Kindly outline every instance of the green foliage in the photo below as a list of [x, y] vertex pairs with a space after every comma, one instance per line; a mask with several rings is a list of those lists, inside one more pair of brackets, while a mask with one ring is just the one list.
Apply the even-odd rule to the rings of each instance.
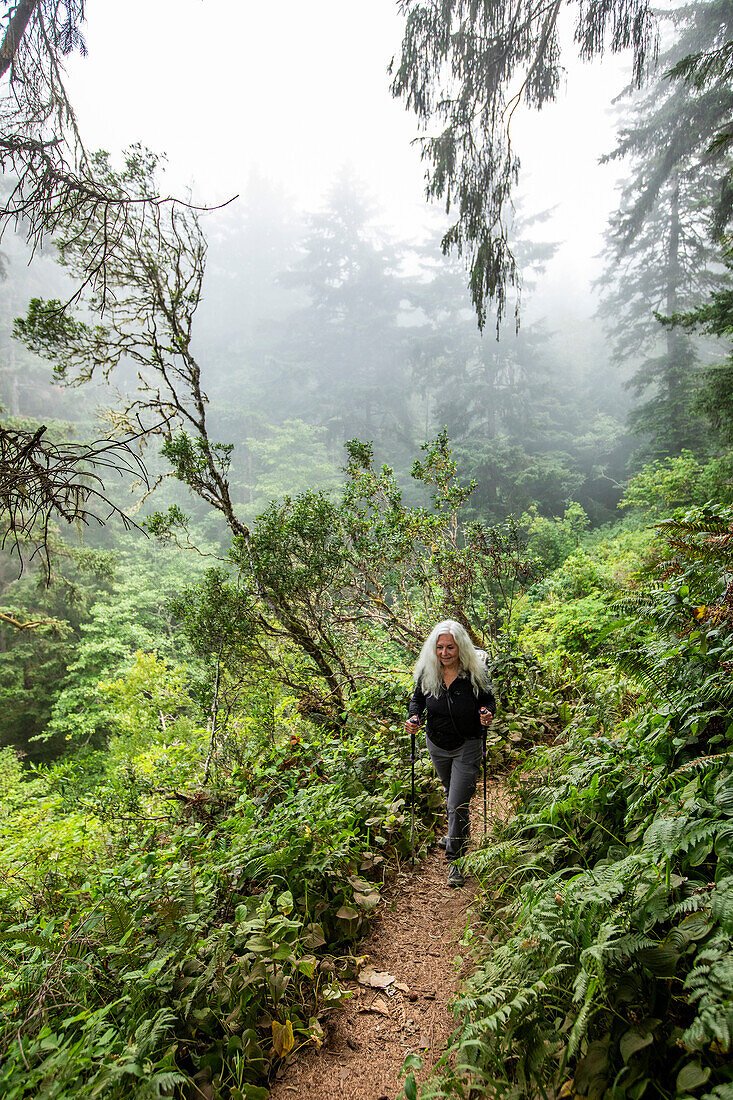
[[355, 439], [347, 443], [346, 481], [339, 501], [321, 491], [310, 491], [273, 503], [256, 519], [247, 538], [235, 539], [231, 556], [239, 571], [242, 608], [249, 599], [251, 638], [255, 653], [267, 663], [267, 638], [280, 637], [284, 644], [270, 660], [287, 686], [315, 696], [317, 705], [335, 723], [345, 711], [361, 677], [378, 679], [382, 671], [418, 652], [424, 638], [436, 621], [451, 615], [463, 622], [476, 643], [488, 647], [497, 631], [510, 620], [516, 595], [535, 577], [537, 562], [526, 550], [524, 532], [512, 517], [493, 527], [463, 519], [463, 509], [474, 488], [461, 480], [445, 429], [423, 446], [424, 457], [413, 465], [413, 476], [432, 496], [433, 510], [406, 505], [392, 468], [375, 466], [373, 446]]
[[733, 462], [729, 454], [705, 463], [701, 462], [689, 451], [685, 450], [679, 455], [649, 464], [637, 472], [627, 483], [619, 508], [642, 508], [651, 517], [661, 516], [676, 508], [716, 500], [722, 503], [731, 503]]
[[[292, 698], [280, 704], [277, 731], [250, 726], [232, 768], [215, 789], [200, 788], [204, 745], [199, 743], [198, 770], [173, 772], [154, 745], [123, 767], [110, 758], [94, 784], [67, 772], [64, 794], [51, 794], [52, 772], [41, 782], [32, 809], [14, 819], [15, 840], [3, 824], [0, 943], [3, 995], [0, 1001], [0, 1090], [4, 1096], [119, 1097], [167, 1096], [175, 1086], [206, 1086], [212, 1096], [258, 1096], [269, 1071], [305, 1043], [321, 1043], [323, 1014], [346, 995], [340, 982], [349, 965], [349, 948], [378, 903], [384, 870], [410, 853], [409, 742], [398, 723], [383, 725], [353, 714], [354, 731], [348, 745], [320, 733], [297, 716]], [[162, 666], [148, 658], [110, 689], [121, 723], [144, 721], [145, 693], [159, 691], [150, 708], [164, 702]], [[415, 841], [419, 847], [430, 834], [442, 800], [427, 762], [418, 765]], [[172, 740], [164, 751], [178, 753]]]
[[[0, 744], [9, 744], [36, 761], [64, 750], [63, 736], [50, 736], [46, 745], [36, 741], [46, 729], [62, 684], [76, 655], [79, 633], [96, 599], [101, 598], [108, 592], [115, 570], [114, 555], [81, 547], [70, 551], [66, 547], [50, 584], [46, 585], [44, 577], [28, 571], [5, 586], [0, 609], [11, 621], [0, 622]], [[12, 625], [12, 621], [27, 625], [22, 628]]]
[[[628, 600], [623, 617], [603, 638], [577, 646], [582, 665], [561, 662], [562, 689], [548, 668], [528, 687], [519, 709], [529, 717], [548, 713], [548, 697], [538, 693], [538, 684], [555, 696], [571, 691], [574, 708], [557, 707], [557, 718], [566, 728], [565, 737], [529, 755], [516, 785], [517, 811], [470, 860], [485, 884], [485, 943], [477, 971], [462, 990], [455, 1011], [461, 1023], [450, 1061], [421, 1096], [546, 1095], [637, 1098], [653, 1087], [664, 1095], [722, 1097], [730, 1087], [730, 1046], [733, 1033], [733, 928], [730, 911], [733, 853], [731, 755], [733, 751], [733, 690], [730, 683], [733, 638], [728, 599], [730, 509], [705, 507], [663, 523], [665, 583], [654, 578], [641, 600]], [[571, 604], [564, 629], [583, 628], [580, 610], [591, 597], [585, 596]], [[594, 669], [587, 653], [603, 643]], [[587, 625], [602, 621], [601, 609]], [[639, 685], [629, 693], [628, 676]]]
[[68, 315], [64, 303], [56, 299], [45, 301], [33, 296], [29, 303], [26, 317], [16, 319], [13, 335], [31, 351], [38, 355], [46, 355], [54, 364], [54, 375], [60, 380], [64, 379], [67, 370], [64, 350], [66, 346], [78, 347], [94, 339], [94, 330], [87, 324]]
[[[114, 678], [135, 660], [136, 652], [158, 652], [161, 658], [177, 663], [190, 655], [168, 603], [184, 579], [191, 575], [196, 565], [176, 551], [164, 551], [149, 545], [133, 557], [125, 556], [120, 560], [113, 583], [84, 592], [83, 614], [76, 616], [76, 630], [67, 647], [65, 666], [49, 686], [52, 696], [45, 720], [32, 734], [54, 746], [102, 745], [115, 728], [112, 714], [106, 698], [96, 690], [101, 680]], [[194, 665], [188, 674], [196, 686], [201, 676]]]
[[589, 521], [584, 509], [574, 501], [566, 509], [562, 517], [548, 518], [538, 514], [537, 508], [533, 507], [522, 519], [527, 529], [529, 546], [549, 570], [556, 569], [580, 543], [582, 537], [588, 529]]

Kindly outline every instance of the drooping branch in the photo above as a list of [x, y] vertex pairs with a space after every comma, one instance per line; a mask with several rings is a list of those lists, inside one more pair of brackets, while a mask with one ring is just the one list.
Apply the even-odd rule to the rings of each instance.
[[[399, 7], [406, 18], [401, 54], [391, 89], [417, 117], [426, 172], [426, 196], [442, 200], [455, 219], [443, 238], [443, 251], [455, 250], [466, 257], [471, 293], [480, 328], [484, 327], [489, 301], [496, 305], [498, 326], [507, 304], [507, 287], [519, 285], [520, 276], [511, 245], [513, 212], [511, 199], [519, 174], [519, 160], [512, 147], [510, 125], [519, 102], [538, 110], [556, 98], [562, 71], [558, 21], [560, 0], [401, 0]], [[656, 24], [647, 0], [571, 0], [576, 12], [575, 40], [581, 57], [588, 58], [631, 47], [635, 82], [639, 83], [656, 48]]]
[[144, 465], [128, 444], [110, 439], [98, 440], [88, 445], [56, 444], [44, 439], [47, 428], [41, 425], [34, 433], [0, 427], [0, 549], [10, 544], [11, 552], [17, 555], [21, 573], [26, 560], [41, 554], [47, 576], [50, 580], [52, 528], [60, 519], [69, 524], [105, 523], [115, 515], [128, 528], [139, 526], [109, 498], [105, 485], [110, 473], [132, 475], [148, 483]]

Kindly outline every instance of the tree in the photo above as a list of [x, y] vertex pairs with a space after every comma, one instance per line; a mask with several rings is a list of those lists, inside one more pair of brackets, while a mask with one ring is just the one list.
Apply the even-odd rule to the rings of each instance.
[[[558, 24], [562, 3], [558, 0], [542, 6], [522, 0], [401, 0], [400, 7], [407, 17], [401, 55], [393, 81], [393, 94], [404, 98], [408, 108], [414, 111], [426, 136], [421, 139], [423, 158], [427, 163], [427, 196], [444, 199], [448, 213], [456, 207], [455, 220], [443, 238], [443, 249], [467, 253], [471, 294], [480, 327], [485, 324], [487, 300], [495, 300], [499, 322], [507, 306], [507, 286], [518, 286], [519, 270], [509, 239], [509, 204], [520, 166], [510, 134], [511, 119], [520, 102], [538, 110], [556, 97], [562, 71]], [[576, 15], [574, 39], [581, 59], [632, 48], [634, 81], [639, 84], [655, 48], [655, 24], [647, 0], [611, 0], [587, 4], [574, 0]]]
[[0, 51], [0, 79], [9, 76], [8, 90], [0, 104], [0, 170], [13, 181], [0, 206], [0, 237], [9, 223], [21, 224], [34, 248], [56, 233], [73, 218], [89, 221], [85, 252], [85, 279], [104, 296], [108, 261], [121, 237], [130, 233], [129, 215], [135, 210], [137, 226], [144, 224], [146, 211], [175, 204], [175, 200], [157, 193], [129, 194], [96, 172], [96, 159], [86, 151], [64, 81], [63, 58], [76, 50], [86, 53], [81, 29], [85, 16], [85, 0], [3, 0], [5, 32]]
[[[106, 381], [128, 363], [135, 364], [137, 386], [123, 396], [121, 407], [108, 411], [111, 422], [121, 432], [163, 436], [165, 453], [176, 475], [223, 515], [234, 535], [246, 535], [248, 528], [237, 519], [229, 491], [228, 470], [232, 448], [210, 440], [207, 421], [208, 399], [202, 387], [201, 369], [191, 349], [194, 316], [200, 299], [207, 249], [196, 212], [175, 207], [147, 209], [143, 200], [155, 192], [156, 155], [133, 146], [121, 172], [114, 171], [105, 152], [95, 155], [95, 170], [110, 191], [136, 195], [141, 201], [129, 213], [127, 227], [108, 262], [105, 288], [87, 284], [85, 299], [92, 315], [104, 315], [104, 323], [93, 325], [72, 316], [59, 301], [32, 300], [27, 317], [17, 321], [16, 334], [30, 349], [52, 360], [56, 377], [66, 385], [79, 386], [101, 375]], [[81, 282], [87, 272], [87, 246], [98, 230], [94, 213], [79, 222], [74, 212], [62, 223], [57, 241], [60, 261]]]
[[117, 516], [126, 528], [138, 525], [111, 500], [105, 485], [109, 474], [129, 474], [147, 483], [145, 467], [129, 445], [113, 439], [99, 440], [87, 445], [48, 442], [44, 438], [47, 428], [42, 425], [32, 432], [14, 427], [11, 422], [0, 426], [0, 550], [8, 545], [17, 558], [22, 572], [25, 560], [41, 554], [47, 578], [50, 582], [53, 526], [58, 518], [76, 524], [103, 523], [113, 515]]
[[[696, 409], [708, 422], [714, 437], [723, 448], [728, 449], [733, 445], [733, 355], [729, 355], [723, 362], [712, 365], [701, 372], [700, 383], [696, 401]], [[711, 293], [707, 301], [685, 313], [680, 313], [661, 319], [668, 328], [680, 327], [685, 331], [700, 330], [715, 337], [730, 340], [733, 336], [733, 289], [729, 285]], [[733, 260], [727, 250], [724, 256], [729, 274], [733, 271]]]
[[[413, 363], [412, 374], [426, 400], [429, 431], [445, 425], [451, 438], [458, 443], [471, 439], [494, 438], [499, 435], [525, 440], [537, 438], [538, 419], [550, 417], [552, 360], [547, 351], [548, 333], [542, 321], [523, 328], [519, 333], [500, 330], [507, 340], [494, 339], [478, 332], [470, 311], [459, 263], [453, 261], [434, 266], [432, 261], [438, 250], [433, 239], [417, 255], [423, 266], [422, 277], [413, 290], [412, 301], [424, 318], [424, 324], [415, 326], [409, 345]], [[532, 228], [545, 217], [517, 221], [517, 253], [527, 274], [540, 273], [556, 251], [556, 244], [531, 241]]]
[[326, 210], [313, 216], [298, 260], [280, 277], [284, 286], [299, 291], [306, 301], [287, 321], [281, 356], [270, 381], [280, 394], [280, 406], [285, 414], [327, 427], [332, 439], [356, 435], [393, 443], [406, 433], [409, 423], [406, 343], [410, 331], [399, 323], [402, 306], [411, 295], [407, 280], [399, 274], [401, 255], [375, 227], [368, 202], [350, 177], [344, 175], [332, 188]]
[[[8, 226], [22, 227], [33, 250], [74, 223], [83, 227], [83, 246], [76, 249], [76, 270], [80, 278], [78, 292], [87, 286], [99, 305], [105, 306], [115, 255], [134, 234], [154, 233], [167, 209], [175, 222], [175, 201], [149, 189], [135, 191], [135, 180], [106, 172], [104, 158], [90, 156], [84, 146], [64, 83], [63, 58], [76, 49], [86, 52], [81, 32], [86, 0], [2, 0], [4, 35], [0, 49], [0, 79], [8, 76], [8, 88], [0, 103], [0, 169], [11, 182], [0, 203], [0, 239]], [[62, 459], [41, 434], [27, 433], [16, 427], [10, 437], [5, 426], [0, 425], [3, 461], [16, 454], [26, 456], [23, 477], [16, 481], [5, 476], [2, 519], [9, 530], [25, 532], [22, 493], [29, 491], [42, 504], [40, 529], [37, 533], [48, 563], [48, 523], [42, 517], [87, 523], [91, 517], [103, 522], [100, 512], [88, 510], [95, 503], [83, 465], [74, 465], [73, 452], [67, 448]], [[122, 455], [122, 473], [130, 451], [118, 445], [116, 451], [103, 439], [92, 446], [105, 451], [106, 470], [114, 469], [114, 454]], [[99, 502], [106, 506], [102, 483], [98, 481]], [[129, 193], [124, 187], [128, 181], [134, 185]], [[21, 554], [21, 542], [16, 540], [16, 548]]]
[[[682, 82], [691, 93], [705, 98], [717, 115], [719, 129], [708, 139], [707, 156], [714, 162], [719, 174], [719, 193], [713, 216], [713, 233], [716, 238], [720, 238], [733, 213], [733, 173], [727, 155], [733, 141], [733, 128], [730, 121], [731, 78], [733, 74], [733, 38], [731, 34], [731, 14], [726, 0], [710, 0], [706, 5], [692, 10], [699, 13], [706, 24], [706, 34], [702, 41], [690, 45], [691, 51], [675, 63], [668, 74], [671, 79]], [[717, 18], [717, 27], [711, 36], [710, 29]]]
[[709, 235], [717, 182], [706, 160], [707, 144], [733, 106], [733, 92], [716, 89], [697, 94], [662, 74], [678, 59], [697, 49], [714, 46], [722, 34], [721, 20], [725, 20], [730, 34], [731, 11], [714, 0], [677, 13], [675, 20], [676, 40], [661, 58], [660, 72], [632, 105], [619, 132], [616, 148], [606, 159], [629, 158], [633, 171], [624, 186], [619, 210], [612, 219], [607, 239], [607, 264], [602, 283], [607, 288], [601, 310], [608, 322], [618, 363], [643, 357], [630, 382], [637, 395], [648, 394], [647, 399], [630, 414], [632, 430], [650, 439], [641, 452], [644, 458], [656, 458], [700, 447], [701, 423], [693, 402], [697, 386], [697, 351], [692, 341], [679, 329], [660, 330], [656, 314], [670, 315], [689, 308], [698, 296], [721, 281]]

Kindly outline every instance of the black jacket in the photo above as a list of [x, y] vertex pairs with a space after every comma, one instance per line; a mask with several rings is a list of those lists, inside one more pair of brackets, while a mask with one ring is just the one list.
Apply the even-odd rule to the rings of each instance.
[[446, 690], [444, 684], [438, 695], [424, 694], [420, 682], [415, 688], [409, 707], [409, 717], [416, 715], [420, 717], [427, 710], [427, 735], [434, 744], [446, 750], [459, 748], [467, 739], [481, 737], [483, 732], [479, 717], [479, 708], [485, 707], [494, 714], [495, 708], [495, 698], [490, 690], [475, 693], [468, 673], [461, 672]]

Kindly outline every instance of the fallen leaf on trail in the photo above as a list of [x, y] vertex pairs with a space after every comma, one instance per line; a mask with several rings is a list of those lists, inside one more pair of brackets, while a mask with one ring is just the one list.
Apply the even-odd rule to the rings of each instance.
[[387, 972], [380, 972], [376, 971], [371, 967], [367, 967], [359, 972], [357, 980], [360, 984], [372, 987], [385, 989], [396, 981], [395, 977]]
[[362, 893], [370, 893], [374, 888], [375, 885], [357, 876], [348, 876], [347, 881], [351, 884], [355, 891]]
[[383, 997], [375, 997], [371, 1004], [365, 1004], [363, 1009], [360, 1009], [361, 1012], [378, 1012], [382, 1016], [390, 1016], [390, 1011]]
[[407, 984], [400, 982], [394, 982], [394, 988], [399, 990], [405, 993], [409, 993], [409, 987]]

